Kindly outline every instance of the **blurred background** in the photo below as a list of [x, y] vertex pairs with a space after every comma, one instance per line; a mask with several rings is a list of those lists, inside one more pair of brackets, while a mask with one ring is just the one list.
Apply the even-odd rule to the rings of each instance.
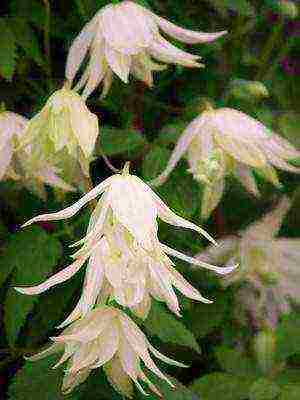
[[[248, 113], [291, 142], [296, 148], [300, 149], [300, 26], [298, 1], [270, 0], [146, 0], [139, 3], [177, 24], [190, 29], [212, 32], [226, 29], [229, 33], [212, 44], [187, 46], [175, 41], [176, 45], [203, 57], [205, 69], [191, 69], [172, 66], [156, 75], [153, 89], [132, 79], [127, 86], [116, 78], [108, 95], [103, 101], [97, 91], [87, 100], [88, 108], [99, 117], [101, 133], [90, 172], [94, 186], [112, 173], [100, 156], [102, 149], [116, 168], [121, 168], [126, 160], [131, 160], [131, 170], [147, 181], [156, 177], [165, 167], [175, 143], [187, 124], [200, 113], [208, 102], [217, 107], [228, 106]], [[163, 305], [154, 303], [149, 317], [144, 324], [144, 330], [155, 345], [163, 352], [189, 365], [187, 369], [170, 368], [167, 372], [177, 380], [177, 390], [173, 391], [161, 384], [165, 399], [188, 400], [214, 400], [222, 396], [223, 400], [300, 400], [300, 312], [297, 299], [293, 299], [289, 312], [280, 315], [274, 326], [268, 326], [267, 310], [247, 309], [247, 282], [238, 282], [225, 288], [220, 279], [205, 271], [192, 269], [187, 264], [176, 262], [179, 271], [207, 297], [214, 300], [213, 305], [200, 304], [181, 298], [184, 318], [178, 319], [169, 313]], [[56, 334], [55, 326], [71, 311], [80, 294], [84, 270], [70, 281], [40, 296], [28, 297], [15, 293], [12, 286], [39, 282], [69, 262], [69, 244], [84, 234], [89, 220], [89, 210], [84, 210], [70, 221], [40, 224], [22, 231], [20, 227], [27, 219], [46, 210], [57, 210], [78, 199], [78, 193], [65, 195], [47, 187], [47, 198], [41, 199], [12, 181], [1, 181], [0, 186], [0, 398], [13, 400], [104, 399], [121, 398], [110, 386], [100, 370], [71, 395], [63, 396], [59, 390], [63, 369], [52, 371], [53, 358], [36, 363], [25, 361], [23, 356], [36, 352], [47, 342], [47, 338]], [[50, 95], [63, 85], [65, 61], [70, 44], [85, 24], [108, 1], [98, 0], [3, 0], [0, 5], [0, 108], [31, 117], [40, 110]], [[283, 187], [278, 189], [257, 177], [261, 197], [257, 199], [247, 193], [234, 178], [228, 177], [225, 196], [208, 221], [200, 221], [202, 187], [187, 171], [186, 161], [182, 160], [158, 193], [179, 214], [202, 225], [217, 239], [237, 234], [272, 208], [284, 193], [293, 198], [292, 206], [283, 221], [279, 237], [300, 238], [300, 204], [299, 175], [278, 171]], [[161, 224], [159, 228], [161, 240], [180, 250], [194, 255], [205, 249], [207, 243], [195, 234]]]

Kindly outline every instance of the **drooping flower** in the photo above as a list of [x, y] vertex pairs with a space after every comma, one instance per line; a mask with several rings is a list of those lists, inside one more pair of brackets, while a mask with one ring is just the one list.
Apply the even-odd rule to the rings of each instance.
[[[161, 36], [160, 29], [168, 35], [184, 43], [205, 43], [213, 41], [224, 35], [225, 31], [214, 33], [197, 32], [184, 29], [156, 15], [149, 10], [131, 1], [123, 1], [118, 4], [110, 4], [100, 9], [98, 13], [86, 25], [71, 45], [66, 66], [66, 77], [71, 84], [87, 54], [89, 53], [89, 62], [76, 88], [78, 91], [84, 87], [83, 98], [87, 98], [103, 80], [103, 97], [109, 90], [112, 82], [113, 74], [118, 75], [120, 79], [127, 83], [130, 72], [138, 79], [143, 81], [151, 86], [153, 82], [152, 72], [164, 69], [166, 64], [177, 64], [189, 67], [198, 67], [203, 66], [198, 63], [199, 56], [192, 55], [174, 46]], [[153, 59], [163, 63], [158, 65]]]
[[237, 110], [229, 108], [221, 108], [216, 110], [212, 109], [204, 112], [191, 123], [183, 133], [176, 146], [166, 168], [161, 175], [152, 182], [153, 186], [163, 183], [183, 155], [187, 154], [187, 159], [190, 167], [189, 171], [193, 174], [194, 178], [205, 185], [202, 203], [202, 217], [207, 218], [220, 201], [224, 191], [226, 174], [234, 174], [248, 191], [258, 197], [259, 192], [251, 170], [253, 168], [266, 179], [275, 185], [280, 186], [275, 167], [291, 172], [300, 173], [300, 169], [293, 166], [286, 161], [300, 157], [300, 151], [296, 150], [290, 143], [270, 130], [257, 120]]
[[155, 393], [161, 396], [159, 390], [147, 377], [141, 367], [141, 361], [152, 372], [160, 378], [168, 382], [170, 386], [175, 387], [166, 375], [162, 373], [155, 364], [150, 355], [150, 352], [158, 359], [168, 364], [183, 367], [184, 365], [165, 356], [155, 349], [149, 342], [144, 334], [134, 322], [124, 313], [116, 308], [107, 306], [99, 306], [85, 317], [69, 326], [60, 336], [52, 338], [55, 343], [43, 351], [29, 358], [30, 360], [35, 361], [57, 352], [65, 352], [54, 368], [68, 361], [62, 386], [62, 391], [69, 394], [76, 386], [85, 381], [93, 369], [103, 367], [108, 379], [114, 388], [125, 396], [132, 397], [134, 383], [142, 393], [146, 394], [139, 381], [143, 382]]
[[48, 161], [55, 165], [62, 159], [70, 158], [79, 162], [84, 173], [88, 176], [88, 168], [99, 132], [97, 116], [91, 113], [82, 99], [77, 93], [65, 87], [53, 93], [41, 111], [29, 121], [22, 142], [24, 144], [31, 143], [32, 149], [32, 163], [41, 159]]
[[129, 174], [125, 167], [122, 174], [117, 174], [107, 179], [73, 205], [57, 213], [41, 215], [30, 220], [26, 225], [39, 221], [59, 220], [69, 218], [79, 211], [86, 203], [102, 193], [104, 193], [92, 215], [86, 236], [74, 245], [82, 244], [82, 248], [74, 254], [75, 262], [40, 285], [29, 288], [16, 288], [22, 293], [30, 295], [42, 293], [49, 288], [70, 278], [88, 261], [83, 292], [78, 304], [73, 312], [61, 326], [65, 325], [85, 314], [93, 307], [98, 298], [106, 299], [109, 295], [120, 304], [131, 308], [133, 312], [142, 317], [146, 317], [151, 304], [150, 295], [161, 301], [165, 301], [172, 311], [179, 315], [179, 304], [173, 286], [190, 298], [200, 301], [209, 302], [178, 273], [167, 255], [175, 256], [188, 262], [193, 263], [221, 274], [231, 272], [233, 268], [221, 268], [200, 262], [194, 258], [181, 253], [159, 242], [157, 234], [157, 217], [170, 224], [190, 229], [200, 233], [215, 243], [211, 237], [201, 228], [173, 213], [153, 191], [141, 180], [137, 177]]
[[216, 250], [211, 246], [197, 257], [202, 261], [232, 264], [239, 262], [239, 270], [224, 279], [224, 284], [227, 285], [237, 281], [246, 283], [249, 285], [242, 288], [237, 294], [240, 301], [258, 324], [264, 319], [271, 327], [276, 326], [280, 314], [288, 312], [290, 308], [289, 299], [300, 303], [300, 271], [299, 267], [300, 253], [300, 239], [276, 237], [282, 224], [283, 219], [290, 207], [290, 201], [285, 196], [275, 209], [268, 213], [260, 220], [252, 224], [237, 236], [228, 237], [220, 241], [220, 246]]
[[17, 149], [24, 136], [25, 131], [29, 121], [24, 117], [12, 112], [6, 111], [0, 113], [0, 180], [7, 179], [11, 179], [19, 181], [22, 185], [35, 192], [43, 197], [44, 185], [47, 184], [61, 189], [66, 191], [75, 190], [57, 175], [57, 169], [42, 160], [38, 160], [33, 167], [31, 163], [32, 157], [32, 147], [30, 143], [22, 149]]

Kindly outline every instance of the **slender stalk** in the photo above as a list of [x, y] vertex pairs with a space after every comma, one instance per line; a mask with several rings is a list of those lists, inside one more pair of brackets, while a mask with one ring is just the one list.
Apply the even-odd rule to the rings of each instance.
[[282, 20], [277, 24], [275, 24], [269, 37], [264, 47], [263, 47], [260, 59], [260, 67], [255, 77], [255, 80], [261, 80], [269, 63], [270, 58], [274, 48], [277, 44], [284, 25], [284, 24]]

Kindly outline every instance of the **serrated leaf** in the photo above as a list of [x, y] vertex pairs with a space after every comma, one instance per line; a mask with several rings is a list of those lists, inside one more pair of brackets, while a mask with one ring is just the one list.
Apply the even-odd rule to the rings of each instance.
[[52, 367], [57, 360], [57, 356], [54, 356], [35, 362], [26, 361], [25, 365], [17, 373], [13, 378], [8, 391], [8, 400], [29, 400], [33, 399], [42, 400], [75, 400], [79, 399], [79, 394], [75, 392], [69, 395], [63, 395], [60, 390], [63, 377], [63, 373], [62, 369], [53, 369]]
[[147, 143], [146, 139], [140, 132], [133, 130], [123, 130], [114, 128], [104, 127], [101, 130], [101, 148], [105, 155], [110, 156], [122, 154], [126, 157], [130, 157], [134, 151], [136, 152], [143, 148]]
[[228, 373], [235, 375], [239, 377], [251, 378], [255, 378], [258, 374], [256, 362], [252, 359], [244, 355], [239, 351], [234, 349], [228, 348], [224, 346], [221, 346], [215, 349], [216, 356], [220, 365], [222, 369]]
[[19, 17], [15, 17], [10, 19], [10, 27], [14, 34], [16, 39], [16, 44], [22, 48], [27, 56], [33, 60], [39, 65], [42, 66], [44, 65], [44, 61], [39, 45], [37, 38], [34, 33], [30, 26], [24, 18]]
[[5, 320], [5, 327], [8, 339], [10, 345], [14, 345], [20, 330], [28, 314], [31, 310], [38, 299], [38, 296], [28, 296], [17, 293], [12, 286], [36, 284], [44, 280], [56, 265], [61, 253], [61, 246], [59, 241], [55, 238], [50, 236], [43, 230], [37, 227], [33, 228], [16, 234], [12, 236], [5, 252], [4, 257], [8, 270], [12, 272], [11, 286], [9, 290], [4, 304]]
[[16, 39], [7, 22], [4, 18], [0, 18], [0, 30], [1, 34], [0, 45], [0, 74], [6, 79], [10, 81], [12, 78], [15, 69], [16, 63]]
[[299, 314], [295, 313], [294, 315], [293, 313], [283, 318], [283, 319], [278, 326], [276, 332], [276, 360], [283, 361], [292, 355], [300, 352], [300, 338], [299, 334], [300, 330], [300, 323]]
[[213, 303], [209, 305], [200, 303], [198, 304], [194, 304], [190, 313], [187, 324], [190, 330], [192, 331], [196, 338], [202, 338], [206, 336], [221, 324], [225, 317], [228, 310], [228, 297], [219, 295], [216, 298]]
[[[279, 400], [299, 400], [300, 398], [300, 384], [296, 385], [291, 384], [287, 385], [282, 388]], [[298, 373], [299, 375], [299, 370]]]
[[275, 383], [264, 378], [262, 378], [253, 383], [253, 384], [250, 389], [249, 394], [249, 400], [272, 400], [276, 398], [277, 398], [280, 393], [280, 389], [278, 385], [275, 384]]
[[237, 377], [232, 375], [219, 372], [215, 372], [204, 376], [194, 381], [190, 387], [195, 393], [197, 393], [202, 400], [214, 400], [218, 399], [227, 400], [245, 400], [248, 396], [249, 389], [251, 385], [251, 381], [247, 379], [241, 379]]
[[177, 319], [170, 313], [160, 304], [158, 302], [152, 301], [152, 305], [150, 313], [144, 323], [146, 330], [152, 335], [159, 337], [163, 342], [176, 344], [190, 348], [201, 354], [200, 348], [194, 336], [186, 327], [181, 321]]
[[142, 174], [145, 179], [148, 180], [154, 179], [156, 177], [163, 171], [166, 166], [171, 154], [171, 151], [164, 147], [156, 145], [155, 144], [147, 154], [143, 161], [142, 168]]

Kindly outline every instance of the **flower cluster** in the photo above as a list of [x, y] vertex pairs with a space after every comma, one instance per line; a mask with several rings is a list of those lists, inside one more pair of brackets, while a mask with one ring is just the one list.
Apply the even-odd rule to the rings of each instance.
[[275, 209], [268, 213], [260, 220], [252, 224], [243, 231], [239, 237], [229, 236], [220, 241], [220, 246], [217, 250], [211, 246], [197, 257], [201, 261], [234, 264], [238, 261], [240, 268], [235, 273], [224, 279], [224, 284], [228, 285], [237, 282], [246, 282], [249, 286], [244, 287], [238, 292], [239, 300], [258, 325], [267, 324], [272, 328], [276, 327], [279, 316], [283, 313], [287, 313], [290, 309], [289, 300], [300, 302], [300, 292], [299, 288], [300, 278], [299, 271], [300, 239], [276, 238], [282, 223], [282, 221], [290, 208], [291, 202], [284, 196]]
[[281, 186], [274, 167], [291, 172], [300, 173], [300, 169], [286, 162], [300, 157], [300, 152], [284, 139], [253, 118], [237, 110], [229, 108], [221, 108], [216, 110], [212, 109], [205, 111], [189, 125], [183, 133], [176, 146], [166, 168], [159, 177], [154, 180], [151, 184], [156, 185], [163, 183], [174, 168], [182, 156], [186, 153], [190, 169], [195, 179], [203, 183], [205, 187], [202, 202], [202, 216], [206, 219], [216, 207], [220, 201], [224, 192], [226, 175], [233, 174], [239, 179], [248, 192], [258, 197], [259, 192], [254, 178], [252, 174], [251, 168], [255, 169], [261, 175], [276, 186]]

